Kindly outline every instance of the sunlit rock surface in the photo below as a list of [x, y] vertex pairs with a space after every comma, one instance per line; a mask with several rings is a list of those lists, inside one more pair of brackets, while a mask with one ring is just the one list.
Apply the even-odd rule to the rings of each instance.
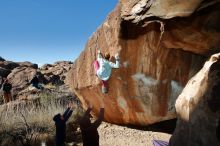
[[219, 127], [220, 121], [220, 97], [219, 99], [220, 93], [220, 53], [214, 55], [207, 61], [203, 67], [194, 77], [190, 79], [183, 91], [176, 101], [176, 108], [178, 119], [177, 125], [174, 133], [170, 141], [170, 146], [219, 146], [220, 144], [220, 131]]
[[[30, 86], [30, 82], [34, 76], [34, 75], [38, 75], [40, 83], [44, 86], [53, 87], [60, 87], [62, 91], [62, 85], [64, 85], [64, 81], [66, 77], [67, 73], [70, 69], [72, 64], [72, 62], [68, 61], [60, 61], [56, 62], [53, 64], [46, 64], [38, 69], [38, 65], [27, 61], [23, 62], [19, 62], [7, 61], [4, 59], [0, 57], [0, 87], [2, 87], [3, 82], [6, 77], [12, 85], [12, 91], [13, 99], [28, 99], [25, 97], [32, 97], [32, 92], [36, 93], [35, 91], [38, 89], [33, 90], [29, 90], [33, 88], [34, 87]], [[0, 104], [1, 104], [3, 97], [2, 93], [0, 93]], [[69, 92], [69, 89], [64, 88], [63, 92]]]
[[[156, 1], [144, 0], [121, 0], [113, 12], [109, 15], [104, 23], [93, 34], [87, 43], [84, 50], [76, 61], [71, 70], [66, 81], [77, 95], [83, 104], [84, 108], [87, 108], [89, 103], [93, 104], [95, 110], [94, 114], [98, 115], [100, 105], [104, 100], [105, 106], [105, 119], [107, 122], [121, 124], [147, 125], [176, 117], [174, 105], [177, 98], [188, 80], [200, 70], [206, 58], [211, 54], [219, 51], [220, 37], [220, 8], [219, 1], [204, 1], [194, 0], [190, 1], [168, 0], [160, 0]], [[109, 93], [105, 95], [101, 93], [101, 85], [95, 74], [92, 63], [96, 58], [98, 48], [103, 52], [109, 52], [112, 57], [115, 53], [119, 52], [121, 60], [121, 65], [120, 69], [114, 69], [111, 77], [109, 81]]]

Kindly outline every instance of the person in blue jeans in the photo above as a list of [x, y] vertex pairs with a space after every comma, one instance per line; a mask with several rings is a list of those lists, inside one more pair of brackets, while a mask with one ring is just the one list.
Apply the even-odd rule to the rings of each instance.
[[55, 121], [56, 131], [56, 138], [55, 143], [56, 141], [56, 146], [65, 146], [66, 134], [66, 123], [72, 114], [73, 110], [73, 107], [76, 105], [72, 104], [69, 104], [69, 105], [67, 109], [62, 116], [60, 113], [56, 115], [53, 118], [54, 123]]

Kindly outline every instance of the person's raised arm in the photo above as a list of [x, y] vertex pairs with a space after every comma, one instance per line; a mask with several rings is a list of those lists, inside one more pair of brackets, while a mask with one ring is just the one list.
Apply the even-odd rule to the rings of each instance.
[[64, 116], [65, 121], [69, 121], [68, 120], [72, 114], [73, 110], [71, 108], [65, 117]]
[[70, 117], [72, 115], [73, 109], [74, 108], [78, 107], [75, 105], [77, 104], [71, 103], [69, 103], [68, 108], [64, 114], [64, 118], [66, 122]]
[[84, 114], [79, 121], [80, 126], [83, 122], [89, 115], [92, 109], [92, 107], [88, 107], [88, 108]]
[[85, 113], [83, 117], [85, 117], [89, 115], [92, 109], [92, 107], [88, 107], [88, 108]]
[[98, 118], [97, 119], [93, 124], [94, 127], [98, 128], [103, 120], [104, 118], [104, 103], [103, 103], [100, 108], [100, 112]]
[[120, 66], [120, 60], [118, 52], [115, 56], [116, 63], [110, 62], [109, 61], [109, 65], [113, 68], [119, 68]]
[[69, 106], [64, 113], [63, 115], [64, 119], [66, 119], [71, 109]]
[[101, 59], [102, 57], [101, 51], [99, 50], [98, 49], [98, 54], [97, 59]]

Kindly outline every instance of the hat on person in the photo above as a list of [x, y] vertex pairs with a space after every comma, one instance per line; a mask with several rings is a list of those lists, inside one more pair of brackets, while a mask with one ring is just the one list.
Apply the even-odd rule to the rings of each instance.
[[55, 121], [55, 122], [61, 119], [61, 114], [59, 114], [61, 113], [57, 114], [53, 117], [53, 121]]

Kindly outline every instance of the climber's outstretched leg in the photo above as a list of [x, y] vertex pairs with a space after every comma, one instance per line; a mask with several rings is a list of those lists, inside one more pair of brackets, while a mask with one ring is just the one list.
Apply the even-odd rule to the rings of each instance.
[[102, 93], [108, 93], [108, 81], [103, 81], [102, 79]]

